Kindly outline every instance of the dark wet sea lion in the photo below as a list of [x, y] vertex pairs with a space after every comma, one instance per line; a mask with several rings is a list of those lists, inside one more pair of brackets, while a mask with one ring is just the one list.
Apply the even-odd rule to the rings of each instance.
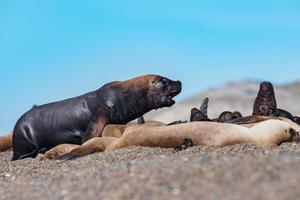
[[[270, 114], [275, 113], [277, 106], [274, 89], [272, 84], [269, 82], [265, 81], [260, 84], [260, 88], [257, 96], [254, 103], [253, 110], [253, 115], [261, 115], [266, 116]], [[266, 105], [268, 110], [264, 110], [266, 109]]]
[[260, 84], [260, 88], [253, 107], [253, 115], [268, 116], [280, 117], [284, 117], [290, 119], [290, 120], [294, 120], [294, 118], [292, 114], [285, 110], [278, 108], [277, 107], [276, 99], [274, 90], [273, 85], [269, 82], [264, 81]]
[[47, 150], [57, 145], [65, 143], [76, 144], [81, 144], [94, 137], [101, 136], [102, 131], [107, 124], [125, 124], [143, 115], [153, 109], [172, 106], [175, 102], [172, 98], [179, 94], [181, 90], [181, 82], [172, 80], [156, 75], [147, 75], [124, 81], [113, 82], [105, 85], [99, 89], [81, 96], [61, 101], [35, 107], [23, 115], [16, 124], [13, 133], [13, 150], [14, 152], [12, 160], [22, 159], [28, 157], [36, 157], [39, 152], [43, 153]]
[[200, 109], [194, 108], [191, 111], [191, 115], [190, 120], [191, 122], [196, 121], [211, 121], [225, 123], [230, 121], [231, 120], [237, 119], [242, 117], [241, 113], [237, 111], [233, 112], [227, 111], [222, 112], [218, 118], [214, 119], [209, 119], [208, 116], [208, 108], [209, 98], [205, 98], [202, 103]]
[[224, 111], [224, 112], [220, 114], [219, 119], [218, 117], [217, 122], [225, 123], [230, 121], [236, 119], [242, 118], [242, 114], [241, 113], [237, 111], [233, 112], [228, 111]]
[[211, 121], [208, 117], [208, 107], [209, 99], [207, 96], [203, 101], [200, 107], [200, 109], [194, 108], [191, 110], [190, 122], [197, 121]]

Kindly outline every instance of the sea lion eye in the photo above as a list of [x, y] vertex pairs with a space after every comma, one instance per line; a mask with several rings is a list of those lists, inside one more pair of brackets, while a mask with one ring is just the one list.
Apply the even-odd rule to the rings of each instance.
[[164, 84], [166, 84], [167, 83], [167, 79], [164, 78], [160, 81]]

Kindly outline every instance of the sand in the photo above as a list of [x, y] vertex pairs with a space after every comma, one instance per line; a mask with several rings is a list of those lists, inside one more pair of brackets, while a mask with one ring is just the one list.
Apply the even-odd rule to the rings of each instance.
[[300, 195], [300, 144], [290, 143], [285, 143], [279, 146], [266, 148], [259, 148], [253, 145], [244, 144], [220, 148], [197, 146], [178, 152], [171, 149], [132, 147], [115, 151], [98, 153], [75, 160], [63, 162], [59, 161], [39, 161], [39, 159], [27, 159], [13, 162], [9, 161], [12, 153], [8, 151], [0, 153], [1, 164], [0, 177], [0, 199], [90, 199], [101, 199], [106, 200], [123, 199], [169, 199], [186, 199], [271, 199], [298, 199]]

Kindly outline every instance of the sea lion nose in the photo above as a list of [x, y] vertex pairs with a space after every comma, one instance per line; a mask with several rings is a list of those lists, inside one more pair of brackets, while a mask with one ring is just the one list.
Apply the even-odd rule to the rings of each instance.
[[177, 82], [176, 80], [176, 84], [181, 91], [182, 87], [182, 82], [178, 80]]

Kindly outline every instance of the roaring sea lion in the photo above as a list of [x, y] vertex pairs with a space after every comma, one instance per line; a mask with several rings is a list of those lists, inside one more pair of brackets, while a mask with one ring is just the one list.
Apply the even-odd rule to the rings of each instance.
[[101, 137], [94, 138], [88, 141], [81, 146], [74, 149], [70, 152], [60, 157], [59, 159], [67, 160], [72, 159], [93, 153], [108, 150], [113, 150], [133, 146], [155, 147], [170, 148], [174, 148], [187, 138], [194, 145], [205, 145], [221, 147], [241, 143], [247, 143], [254, 144], [258, 146], [264, 146], [277, 145], [287, 141], [291, 141], [294, 137], [299, 138], [300, 126], [296, 126], [296, 130], [287, 122], [279, 120], [270, 119], [256, 124], [249, 128], [234, 124], [211, 122], [193, 122], [169, 126], [144, 127], [135, 126], [126, 128], [124, 132], [120, 138], [110, 137]]
[[173, 81], [167, 78], [156, 75], [146, 75], [125, 81], [114, 82], [107, 84], [95, 91], [74, 98], [35, 107], [24, 114], [18, 121], [15, 126], [13, 133], [13, 160], [29, 157], [36, 157], [38, 153], [43, 153], [53, 147], [64, 143], [77, 144], [81, 144], [94, 137], [101, 136], [104, 127], [108, 124], [125, 124], [143, 115], [153, 109], [172, 106], [175, 102], [173, 98], [181, 92], [181, 81]]

